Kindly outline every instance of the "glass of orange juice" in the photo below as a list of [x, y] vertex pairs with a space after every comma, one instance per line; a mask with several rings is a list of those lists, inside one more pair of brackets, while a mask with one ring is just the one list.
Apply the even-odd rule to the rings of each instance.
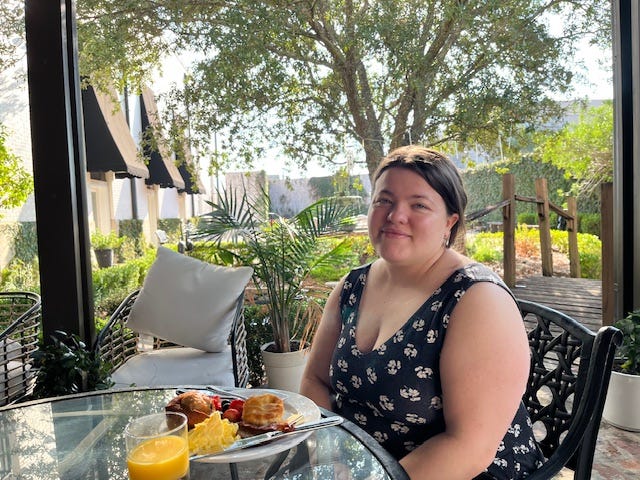
[[189, 457], [187, 419], [186, 415], [176, 412], [162, 412], [148, 415], [131, 420], [125, 430], [125, 437], [129, 478], [133, 480], [183, 480], [189, 478]]

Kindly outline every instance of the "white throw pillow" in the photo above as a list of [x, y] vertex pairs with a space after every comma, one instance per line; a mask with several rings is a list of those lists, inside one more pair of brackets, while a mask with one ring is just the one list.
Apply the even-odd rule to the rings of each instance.
[[244, 290], [254, 270], [250, 267], [229, 267], [213, 265], [173, 251], [164, 247], [159, 247], [156, 258], [146, 277], [141, 291], [133, 305], [127, 325], [135, 331], [152, 335], [177, 344], [210, 352], [219, 352], [225, 349], [235, 313], [237, 298]]

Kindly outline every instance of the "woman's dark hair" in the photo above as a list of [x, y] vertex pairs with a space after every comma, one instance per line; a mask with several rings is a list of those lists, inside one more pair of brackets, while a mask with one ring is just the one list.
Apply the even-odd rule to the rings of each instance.
[[438, 151], [417, 145], [411, 145], [398, 148], [392, 151], [381, 161], [374, 174], [374, 185], [383, 172], [392, 168], [403, 168], [414, 172], [421, 176], [444, 200], [448, 215], [458, 213], [459, 219], [451, 229], [449, 243], [453, 244], [459, 229], [464, 227], [464, 214], [467, 202], [467, 197], [459, 171], [450, 159]]

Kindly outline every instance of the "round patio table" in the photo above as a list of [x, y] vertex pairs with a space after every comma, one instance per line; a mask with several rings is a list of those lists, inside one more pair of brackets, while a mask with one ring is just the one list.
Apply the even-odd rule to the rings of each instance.
[[[175, 396], [176, 389], [167, 387], [101, 391], [22, 403], [0, 408], [0, 478], [35, 479], [104, 479], [128, 479], [123, 431], [130, 418], [163, 410], [167, 402]], [[226, 478], [247, 480], [256, 479], [339, 479], [409, 480], [404, 470], [374, 439], [354, 424], [345, 420], [342, 424], [311, 432], [308, 437], [284, 451], [232, 463], [214, 463], [191, 460], [190, 480]], [[323, 415], [330, 413], [321, 409]]]

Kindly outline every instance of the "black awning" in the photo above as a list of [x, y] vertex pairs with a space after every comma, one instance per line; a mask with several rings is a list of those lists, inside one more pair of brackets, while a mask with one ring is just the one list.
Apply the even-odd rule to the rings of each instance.
[[189, 194], [206, 194], [206, 190], [204, 185], [201, 180], [196, 168], [192, 160], [188, 147], [184, 147], [183, 152], [177, 155], [179, 160], [178, 169], [185, 183], [185, 187], [179, 191], [181, 192], [185, 192]]
[[[145, 157], [149, 160], [148, 167], [150, 175], [145, 183], [149, 185], [158, 185], [164, 188], [175, 187], [179, 189], [185, 189], [185, 182], [178, 169], [174, 163], [171, 155], [162, 142], [156, 140], [154, 147], [147, 142], [143, 142], [143, 152]], [[147, 132], [160, 131], [160, 120], [156, 103], [153, 92], [148, 88], [144, 88], [140, 97], [141, 121], [142, 133]]]
[[148, 178], [149, 172], [145, 164], [138, 156], [137, 147], [131, 134], [123, 112], [110, 95], [95, 91], [92, 86], [82, 90], [82, 99], [87, 165], [87, 171], [92, 172], [103, 172], [112, 171], [122, 176]]

